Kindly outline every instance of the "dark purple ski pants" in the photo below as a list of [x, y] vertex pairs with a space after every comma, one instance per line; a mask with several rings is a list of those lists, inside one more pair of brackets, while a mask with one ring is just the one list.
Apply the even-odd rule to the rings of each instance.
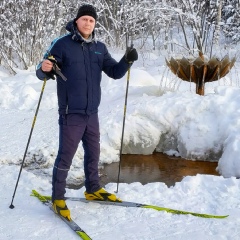
[[83, 145], [84, 153], [84, 161], [85, 183], [86, 191], [90, 193], [94, 192], [100, 189], [99, 180], [98, 170], [98, 166], [100, 151], [100, 133], [99, 128], [98, 113], [90, 115], [80, 114], [68, 114], [59, 116], [59, 147], [58, 152], [53, 169], [52, 188], [52, 200], [59, 199], [64, 199], [65, 190], [66, 186], [66, 179], [74, 156], [81, 140]]

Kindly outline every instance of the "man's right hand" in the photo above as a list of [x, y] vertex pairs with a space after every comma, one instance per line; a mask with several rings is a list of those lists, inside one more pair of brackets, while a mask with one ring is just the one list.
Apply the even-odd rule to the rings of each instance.
[[46, 60], [43, 60], [41, 67], [42, 71], [45, 72], [51, 72], [53, 67], [53, 62], [50, 61], [50, 60], [44, 59]]

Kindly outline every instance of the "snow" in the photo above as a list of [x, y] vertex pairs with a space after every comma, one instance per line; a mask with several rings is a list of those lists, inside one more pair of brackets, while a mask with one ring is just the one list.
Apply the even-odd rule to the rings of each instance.
[[[195, 95], [195, 86], [178, 80], [168, 72], [164, 66], [164, 59], [153, 55], [146, 66], [140, 61], [134, 64], [130, 73], [124, 140], [124, 153], [150, 154], [155, 150], [193, 160], [218, 161], [217, 169], [221, 176], [201, 175], [187, 176], [181, 181], [170, 187], [160, 181], [143, 185], [137, 181], [130, 184], [120, 183], [117, 195], [124, 200], [150, 204], [188, 211], [229, 216], [225, 219], [210, 219], [195, 217], [191, 215], [179, 215], [147, 209], [105, 206], [95, 203], [67, 202], [74, 220], [95, 240], [115, 240], [176, 239], [239, 239], [240, 209], [240, 159], [240, 113], [239, 106], [240, 90], [238, 86], [239, 61], [225, 80], [206, 85], [206, 96]], [[13, 77], [0, 67], [0, 111], [1, 115], [0, 148], [0, 188], [1, 198], [0, 213], [1, 217], [0, 240], [15, 239], [47, 239], [51, 240], [80, 239], [65, 224], [37, 199], [31, 196], [31, 190], [35, 189], [45, 195], [51, 195], [51, 174], [58, 147], [58, 119], [55, 81], [49, 80], [46, 85], [32, 136], [14, 200], [15, 209], [9, 208], [25, 150], [43, 83], [36, 78], [34, 66], [26, 70], [16, 69], [17, 74]], [[126, 76], [116, 82], [103, 74], [102, 89], [102, 100], [99, 112], [101, 128], [101, 153], [100, 164], [120, 161], [118, 157], [121, 137], [126, 84]], [[83, 149], [79, 145], [68, 179], [69, 184], [84, 179], [83, 166]], [[84, 197], [84, 187], [77, 190], [67, 189], [66, 196]], [[104, 187], [111, 192], [116, 190], [116, 183], [109, 183]], [[112, 55], [118, 59], [123, 55], [116, 53]]]

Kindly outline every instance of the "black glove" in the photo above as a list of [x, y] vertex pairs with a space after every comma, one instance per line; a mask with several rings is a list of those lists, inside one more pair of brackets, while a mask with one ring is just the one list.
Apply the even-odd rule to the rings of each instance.
[[125, 58], [128, 63], [131, 63], [137, 60], [138, 60], [138, 54], [135, 48], [129, 47], [128, 47], [125, 54]]

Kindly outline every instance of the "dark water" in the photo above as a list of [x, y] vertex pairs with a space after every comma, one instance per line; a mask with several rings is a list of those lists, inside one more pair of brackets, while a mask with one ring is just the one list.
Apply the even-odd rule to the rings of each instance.
[[[198, 174], [204, 174], [219, 175], [215, 170], [217, 166], [217, 162], [195, 161], [187, 160], [179, 158], [174, 157], [170, 157], [164, 154], [160, 153], [155, 153], [151, 155], [122, 155], [120, 177], [120, 182], [129, 183], [136, 182], [140, 182], [144, 184], [152, 182], [164, 182], [168, 186], [173, 186], [176, 182], [180, 182], [185, 176], [194, 176]], [[101, 175], [101, 180], [102, 186], [110, 182], [117, 182], [119, 163], [113, 163], [108, 165], [104, 165], [104, 168], [100, 171]]]

